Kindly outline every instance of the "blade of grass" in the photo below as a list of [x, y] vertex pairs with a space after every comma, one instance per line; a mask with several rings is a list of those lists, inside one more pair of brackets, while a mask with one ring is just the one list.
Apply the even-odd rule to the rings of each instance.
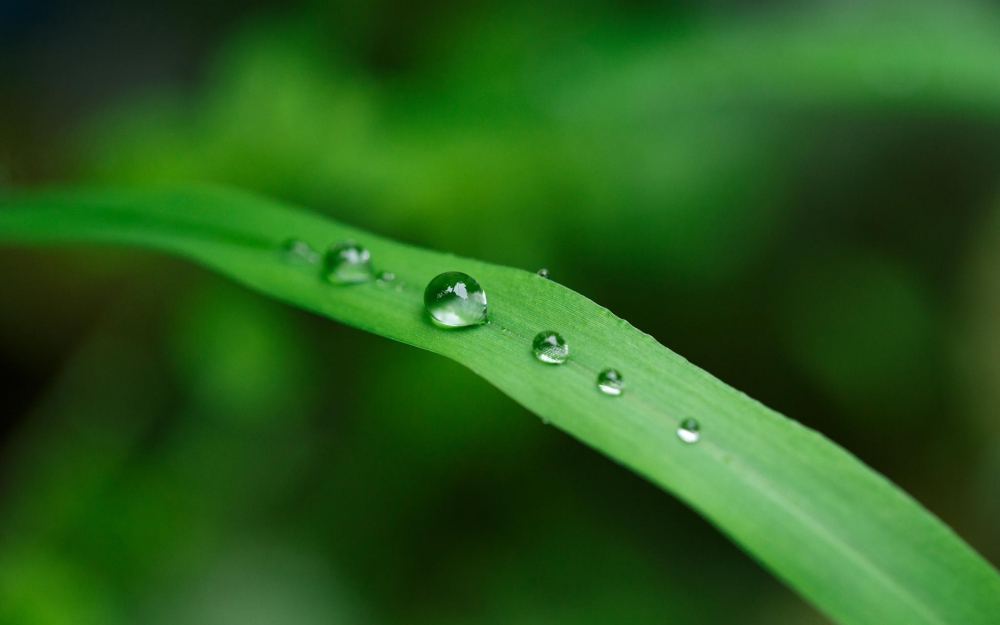
[[[143, 192], [103, 191], [34, 194], [6, 201], [0, 213], [0, 242], [13, 243], [87, 242], [137, 245], [176, 254], [211, 268], [265, 294], [365, 330], [435, 352], [462, 363], [549, 422], [650, 479], [691, 505], [773, 572], [828, 615], [844, 624], [893, 625], [983, 625], [1000, 623], [1000, 575], [953, 532], [901, 490], [823, 436], [784, 417], [700, 370], [601, 306], [560, 285], [530, 273], [407, 246], [314, 215], [241, 193], [216, 188]], [[288, 264], [279, 254], [280, 243], [297, 237], [320, 249], [342, 239], [353, 239], [369, 248], [378, 269], [394, 272], [402, 288], [365, 284], [338, 288], [319, 280], [316, 267]], [[451, 332], [431, 325], [422, 307], [422, 287], [437, 273], [456, 270], [470, 273], [488, 292], [490, 324]], [[539, 364], [531, 353], [530, 340], [540, 330], [558, 330], [571, 345], [571, 360], [561, 368]], [[630, 386], [621, 398], [606, 397], [595, 388], [596, 374], [609, 366], [623, 372]], [[675, 435], [679, 422], [689, 417], [700, 421], [703, 433], [698, 444], [686, 444]]]

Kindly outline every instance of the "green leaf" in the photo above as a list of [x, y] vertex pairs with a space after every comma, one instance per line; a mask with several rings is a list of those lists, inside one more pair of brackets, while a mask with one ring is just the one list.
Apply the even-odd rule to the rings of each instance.
[[[940, 521], [902, 491], [825, 437], [784, 417], [710, 376], [601, 306], [558, 284], [527, 272], [406, 246], [281, 204], [231, 191], [201, 189], [142, 192], [103, 191], [34, 194], [6, 201], [0, 213], [0, 241], [11, 243], [87, 242], [136, 245], [176, 254], [214, 269], [255, 290], [353, 326], [444, 355], [467, 366], [544, 419], [670, 491], [704, 515], [743, 548], [828, 615], [845, 624], [896, 625], [980, 625], [1000, 623], [1000, 575]], [[288, 264], [278, 252], [282, 241], [299, 237], [319, 250], [346, 238], [368, 246], [378, 269], [394, 272], [403, 289], [374, 283], [337, 287], [319, 280], [316, 266]], [[423, 286], [438, 273], [456, 270], [472, 274], [488, 292], [490, 324], [447, 331], [430, 324], [422, 305]], [[568, 364], [550, 367], [534, 360], [530, 340], [541, 330], [558, 330], [571, 346]], [[628, 385], [624, 396], [604, 396], [595, 386], [596, 374], [609, 366], [622, 371]], [[688, 417], [701, 422], [701, 440], [695, 444], [682, 443], [675, 430]]]

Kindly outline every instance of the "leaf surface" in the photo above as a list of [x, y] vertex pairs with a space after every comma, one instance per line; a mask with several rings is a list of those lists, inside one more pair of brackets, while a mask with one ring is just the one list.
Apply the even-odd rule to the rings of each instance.
[[[101, 243], [134, 245], [178, 255], [226, 275], [254, 290], [341, 322], [449, 357], [463, 364], [544, 419], [671, 492], [701, 513], [756, 559], [832, 618], [851, 625], [995, 625], [1000, 623], [1000, 574], [952, 531], [907, 494], [825, 437], [779, 414], [706, 373], [601, 306], [571, 290], [535, 274], [404, 245], [295, 208], [239, 192], [219, 189], [47, 192], [6, 200], [0, 208], [0, 242], [11, 244]], [[395, 273], [395, 283], [335, 286], [320, 280], [318, 266], [288, 263], [280, 252], [283, 241], [300, 238], [319, 250], [349, 238], [369, 248], [377, 269]], [[448, 331], [432, 325], [423, 308], [423, 288], [432, 277], [446, 271], [462, 271], [475, 277], [488, 293], [489, 324]], [[563, 366], [543, 365], [532, 356], [531, 340], [543, 330], [557, 330], [570, 344], [570, 360]], [[620, 398], [604, 395], [595, 387], [598, 372], [611, 366], [623, 373], [628, 388]], [[689, 417], [701, 423], [701, 439], [695, 444], [684, 443], [677, 435], [678, 424]], [[462, 397], [441, 397], [442, 402], [462, 403]]]

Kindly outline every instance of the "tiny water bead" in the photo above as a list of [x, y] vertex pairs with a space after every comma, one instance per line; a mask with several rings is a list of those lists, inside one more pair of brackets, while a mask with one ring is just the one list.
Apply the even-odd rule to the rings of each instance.
[[376, 279], [376, 284], [383, 286], [387, 285], [395, 280], [395, 274], [391, 272], [384, 271], [377, 274]]
[[538, 270], [537, 275], [543, 278], [548, 279], [549, 277], [549, 271], [545, 268], [543, 268]]
[[694, 443], [698, 441], [700, 437], [700, 426], [697, 420], [688, 418], [682, 421], [677, 431], [677, 434], [680, 439], [686, 443]]
[[353, 284], [369, 282], [373, 279], [374, 273], [370, 253], [367, 249], [351, 241], [343, 241], [333, 245], [327, 252], [324, 260], [323, 275], [326, 280], [334, 284]]
[[428, 284], [424, 293], [425, 306], [432, 319], [436, 324], [447, 327], [466, 327], [483, 323], [487, 316], [487, 302], [485, 292], [476, 280], [462, 272], [446, 272], [435, 277]]
[[300, 239], [289, 239], [281, 244], [280, 249], [281, 254], [286, 262], [293, 264], [313, 264], [318, 262], [320, 255], [307, 243]]
[[569, 352], [569, 346], [559, 334], [553, 331], [547, 331], [537, 334], [533, 341], [533, 352], [537, 359], [545, 363], [552, 364], [562, 364], [567, 360]]
[[600, 391], [608, 395], [615, 396], [619, 396], [623, 393], [624, 387], [624, 383], [623, 378], [617, 370], [608, 368], [600, 372], [597, 377], [597, 386]]

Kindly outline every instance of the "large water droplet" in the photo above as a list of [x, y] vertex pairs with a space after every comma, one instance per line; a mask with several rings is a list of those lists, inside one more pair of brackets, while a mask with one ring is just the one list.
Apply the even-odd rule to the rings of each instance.
[[543, 278], [549, 279], [549, 272], [546, 268], [542, 268], [537, 271], [537, 275]]
[[323, 275], [326, 280], [335, 284], [354, 284], [372, 281], [374, 273], [369, 250], [351, 241], [343, 241], [332, 246], [328, 251], [324, 259]]
[[622, 394], [624, 389], [624, 383], [623, 378], [617, 370], [608, 368], [600, 372], [597, 377], [597, 385], [600, 391], [606, 394], [614, 396], [618, 396]]
[[682, 421], [677, 431], [678, 438], [687, 443], [694, 443], [698, 441], [700, 437], [700, 426], [697, 420], [688, 418]]
[[291, 264], [313, 264], [318, 262], [320, 255], [309, 244], [302, 240], [293, 238], [285, 241], [280, 247], [281, 254], [285, 261]]
[[536, 357], [540, 361], [551, 364], [562, 364], [567, 360], [569, 352], [569, 346], [559, 334], [553, 331], [547, 331], [537, 334], [533, 341], [533, 351]]
[[433, 321], [439, 325], [447, 327], [463, 327], [481, 324], [487, 319], [487, 302], [485, 292], [475, 279], [465, 273], [457, 272], [448, 272], [439, 275], [430, 281], [424, 292], [424, 300], [425, 306]]

